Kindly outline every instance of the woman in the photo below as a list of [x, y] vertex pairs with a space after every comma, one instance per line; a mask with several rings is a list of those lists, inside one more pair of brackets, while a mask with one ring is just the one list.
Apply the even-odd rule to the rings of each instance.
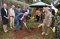
[[10, 20], [10, 27], [11, 29], [15, 26], [14, 25], [15, 13], [14, 9], [15, 7], [13, 4], [9, 10], [9, 14]]
[[1, 8], [1, 14], [3, 26], [4, 33], [5, 32], [9, 31], [7, 29], [8, 19], [8, 15], [7, 4], [5, 2], [3, 5], [3, 8]]

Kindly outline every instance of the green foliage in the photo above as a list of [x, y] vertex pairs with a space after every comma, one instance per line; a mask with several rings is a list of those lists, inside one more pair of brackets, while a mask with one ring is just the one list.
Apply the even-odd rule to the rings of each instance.
[[48, 3], [46, 4], [51, 4], [52, 0], [40, 0], [43, 2]]
[[55, 26], [60, 27], [60, 16], [56, 16], [55, 22]]
[[[29, 4], [33, 3], [33, 0], [25, 0], [22, 2], [25, 2]], [[19, 0], [17, 1], [21, 1], [23, 0]]]
[[38, 28], [36, 27], [40, 24], [37, 22], [35, 22], [35, 18], [33, 17], [32, 16], [30, 20], [28, 20], [27, 25], [27, 26], [29, 29]]

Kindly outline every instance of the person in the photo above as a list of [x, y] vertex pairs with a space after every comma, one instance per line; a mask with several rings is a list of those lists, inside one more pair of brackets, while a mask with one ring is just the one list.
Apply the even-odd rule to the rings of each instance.
[[51, 8], [52, 18], [51, 28], [53, 28], [55, 23], [55, 11], [56, 10], [52, 9]]
[[45, 13], [45, 17], [43, 21], [42, 32], [43, 30], [42, 35], [48, 35], [49, 33], [51, 23], [52, 19], [52, 15], [51, 12], [50, 12], [48, 7], [43, 7], [44, 13]]
[[14, 25], [15, 14], [14, 7], [15, 9], [15, 5], [12, 5], [10, 9], [9, 8], [9, 12], [10, 22], [10, 28], [13, 29]]
[[5, 32], [9, 31], [7, 30], [8, 18], [9, 18], [8, 15], [7, 4], [5, 2], [3, 5], [3, 8], [1, 8], [1, 14], [3, 26], [4, 33]]
[[16, 17], [16, 26], [15, 33], [20, 27], [20, 30], [22, 30], [24, 25], [23, 22], [24, 16], [23, 15], [25, 14], [22, 14], [26, 12], [24, 11], [22, 11], [19, 13], [18, 14]]
[[41, 14], [40, 9], [36, 9], [36, 16], [37, 22], [39, 22], [41, 17]]
[[32, 9], [28, 9], [29, 11], [29, 12], [28, 16], [31, 17], [32, 11]]
[[18, 6], [15, 8], [16, 15], [22, 11], [22, 8]]
[[27, 8], [27, 12], [26, 19], [29, 20], [31, 18], [32, 10], [29, 8]]
[[55, 21], [55, 25], [56, 31], [55, 29], [56, 37], [58, 39], [60, 39], [60, 8], [58, 8], [58, 10], [57, 14], [55, 18], [56, 18]]

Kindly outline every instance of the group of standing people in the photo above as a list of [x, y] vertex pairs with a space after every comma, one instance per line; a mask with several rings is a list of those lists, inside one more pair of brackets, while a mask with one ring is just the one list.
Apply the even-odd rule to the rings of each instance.
[[10, 28], [14, 27], [14, 25], [15, 13], [14, 8], [16, 7], [13, 5], [12, 4], [9, 10], [7, 9], [7, 5], [8, 4], [4, 3], [2, 8], [1, 9], [1, 14], [3, 26], [4, 33], [5, 32], [9, 31], [7, 29], [8, 19], [10, 19]]
[[[18, 8], [18, 9], [16, 9], [18, 11], [18, 14], [15, 16], [15, 5], [11, 5], [11, 7], [9, 9], [7, 8], [7, 4], [5, 3], [3, 4], [3, 7], [1, 8], [1, 17], [2, 17], [3, 28], [4, 32], [7, 32], [9, 30], [7, 29], [7, 24], [8, 24], [8, 18], [10, 23], [10, 27], [12, 30], [15, 27], [14, 25], [14, 22], [16, 17], [16, 28], [15, 31], [17, 31], [20, 26], [20, 29], [22, 29], [22, 27], [24, 23], [26, 25], [25, 21], [26, 22], [26, 20], [24, 21], [25, 18], [29, 14], [29, 10], [21, 10]], [[24, 21], [24, 22], [23, 21]]]

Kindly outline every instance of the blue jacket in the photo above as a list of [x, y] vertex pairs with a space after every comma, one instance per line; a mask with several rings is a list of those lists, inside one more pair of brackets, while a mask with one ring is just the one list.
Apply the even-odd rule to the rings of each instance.
[[16, 20], [20, 20], [22, 18], [23, 14], [24, 13], [20, 13], [16, 16]]

